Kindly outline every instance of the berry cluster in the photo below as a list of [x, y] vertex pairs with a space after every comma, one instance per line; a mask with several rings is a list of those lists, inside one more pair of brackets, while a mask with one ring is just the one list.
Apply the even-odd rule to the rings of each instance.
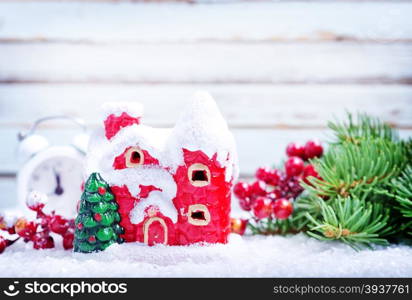
[[64, 249], [68, 250], [73, 248], [74, 230], [74, 220], [65, 218], [52, 212], [50, 214], [46, 214], [43, 210], [48, 196], [33, 191], [29, 196], [26, 203], [28, 208], [36, 213], [36, 219], [33, 221], [29, 221], [23, 217], [10, 220], [3, 216], [0, 216], [0, 229], [8, 232], [9, 235], [17, 235], [16, 239], [10, 240], [0, 236], [0, 254], [4, 251], [6, 247], [10, 246], [19, 239], [22, 238], [26, 242], [33, 242], [33, 249], [43, 249], [54, 248], [55, 244], [51, 232], [62, 236]]
[[[323, 153], [323, 147], [318, 141], [312, 140], [303, 145], [296, 143], [291, 143], [287, 146], [286, 153], [288, 157], [284, 164], [284, 170], [262, 167], [257, 169], [255, 176], [256, 180], [251, 183], [243, 182], [238, 182], [234, 187], [233, 192], [238, 199], [240, 206], [243, 210], [251, 212], [255, 222], [265, 219], [269, 219], [284, 220], [289, 218], [294, 210], [293, 206], [293, 202], [304, 190], [300, 183], [302, 182], [309, 183], [307, 179], [310, 177], [315, 177], [320, 178], [313, 165], [308, 162], [311, 159], [321, 157]], [[231, 223], [233, 232], [243, 234], [245, 220], [236, 219], [232, 219]]]

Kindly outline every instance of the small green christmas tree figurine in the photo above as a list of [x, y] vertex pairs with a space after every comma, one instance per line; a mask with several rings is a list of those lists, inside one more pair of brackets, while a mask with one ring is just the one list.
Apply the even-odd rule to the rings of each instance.
[[123, 233], [123, 228], [119, 225], [120, 217], [117, 211], [118, 207], [108, 185], [98, 173], [92, 173], [85, 184], [85, 189], [82, 195], [79, 209], [79, 213], [75, 221], [76, 227], [74, 243], [74, 251], [86, 253], [95, 252], [104, 250], [113, 243], [120, 243], [124, 240], [118, 236]]

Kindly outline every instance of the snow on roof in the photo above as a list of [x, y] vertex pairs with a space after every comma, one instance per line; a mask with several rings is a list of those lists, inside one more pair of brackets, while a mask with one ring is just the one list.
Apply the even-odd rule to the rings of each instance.
[[222, 166], [226, 167], [226, 180], [229, 181], [232, 177], [237, 178], [237, 156], [235, 140], [218, 108], [216, 103], [209, 93], [205, 92], [196, 92], [192, 102], [183, 113], [173, 129], [171, 141], [179, 145], [179, 148], [184, 148], [192, 151], [201, 150], [211, 158], [215, 154], [217, 154], [217, 159]]
[[129, 116], [134, 117], [142, 117], [143, 115], [144, 110], [143, 105], [139, 102], [108, 102], [104, 104], [103, 103], [102, 110], [104, 118], [105, 119], [110, 115], [112, 114], [116, 116], [120, 116], [123, 112], [127, 113]]
[[[177, 164], [181, 161], [173, 160], [168, 154], [166, 150], [166, 143], [171, 133], [171, 129], [163, 128], [155, 128], [143, 125], [135, 124], [122, 129], [110, 142], [110, 151], [108, 154], [107, 158], [112, 164], [115, 157], [123, 153], [128, 146], [137, 146], [144, 150], [148, 151], [154, 158], [158, 159], [161, 166], [166, 167], [173, 166], [177, 167]], [[111, 168], [111, 165], [107, 167]]]
[[176, 184], [171, 174], [164, 169], [153, 166], [145, 166], [138, 168], [129, 168], [121, 170], [117, 170], [105, 171], [101, 173], [102, 177], [110, 184], [120, 186], [126, 185], [129, 191], [134, 197], [138, 197], [140, 190], [140, 185], [144, 185], [148, 186], [153, 185], [162, 190], [163, 195], [167, 199], [173, 199], [176, 195]]
[[145, 209], [150, 206], [156, 206], [162, 214], [168, 217], [175, 223], [177, 223], [178, 213], [172, 201], [167, 198], [165, 198], [165, 194], [159, 191], [152, 191], [147, 198], [143, 199], [135, 205], [135, 207], [131, 210], [130, 215], [130, 219], [133, 224], [138, 224], [142, 222], [146, 216], [146, 212]]

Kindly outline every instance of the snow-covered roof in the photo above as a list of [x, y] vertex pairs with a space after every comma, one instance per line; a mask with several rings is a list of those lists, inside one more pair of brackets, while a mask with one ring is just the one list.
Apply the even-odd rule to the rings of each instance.
[[120, 116], [122, 113], [126, 113], [131, 116], [138, 117], [144, 116], [143, 115], [144, 109], [142, 104], [139, 102], [108, 102], [104, 104], [103, 103], [102, 109], [103, 117], [105, 118], [112, 114], [116, 116]]
[[218, 108], [216, 103], [209, 93], [205, 92], [197, 92], [194, 96], [193, 100], [180, 117], [172, 132], [169, 142], [174, 143], [179, 149], [184, 148], [191, 151], [201, 150], [211, 158], [215, 154], [217, 154], [217, 159], [220, 164], [226, 168], [226, 180], [229, 181], [234, 177], [236, 178], [238, 174], [237, 167], [237, 156], [235, 140]]
[[163, 192], [156, 191], [151, 192], [147, 198], [143, 199], [138, 203], [135, 206], [130, 213], [130, 220], [132, 224], [138, 224], [142, 222], [146, 216], [146, 212], [145, 209], [150, 206], [154, 206], [158, 207], [160, 212], [164, 215], [169, 217], [174, 223], [177, 223], [178, 217], [178, 213], [172, 201], [166, 198]]

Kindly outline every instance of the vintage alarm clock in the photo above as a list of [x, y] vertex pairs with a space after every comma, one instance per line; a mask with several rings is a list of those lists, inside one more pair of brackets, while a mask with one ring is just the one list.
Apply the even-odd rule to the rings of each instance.
[[[25, 205], [26, 199], [30, 192], [35, 191], [48, 195], [48, 201], [45, 207], [45, 211], [49, 212], [53, 210], [57, 213], [66, 217], [73, 217], [76, 213], [76, 206], [81, 196], [82, 191], [81, 189], [84, 173], [84, 162], [88, 139], [86, 127], [82, 120], [66, 116], [49, 116], [36, 121], [27, 133], [20, 132], [18, 135], [19, 142], [18, 153], [21, 164], [17, 179], [18, 197], [18, 201], [20, 205]], [[79, 133], [66, 145], [50, 145], [46, 138], [36, 133], [37, 128], [41, 123], [52, 120], [58, 120], [60, 119], [69, 120], [79, 128]]]

